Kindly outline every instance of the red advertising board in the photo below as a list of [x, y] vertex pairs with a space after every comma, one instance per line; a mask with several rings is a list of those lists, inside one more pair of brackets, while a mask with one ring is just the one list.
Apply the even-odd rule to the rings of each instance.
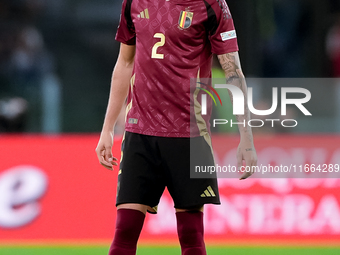
[[[1, 136], [0, 141], [0, 244], [12, 242], [60, 242], [110, 242], [113, 236], [115, 217], [115, 201], [117, 170], [111, 172], [99, 165], [94, 150], [98, 140], [98, 135], [64, 135], [60, 136]], [[251, 241], [264, 244], [274, 242], [327, 242], [340, 243], [340, 178], [263, 178], [259, 172], [251, 178], [241, 182], [236, 178], [219, 178], [219, 184], [222, 206], [207, 205], [205, 209], [205, 235], [208, 242], [230, 243]], [[257, 137], [255, 141], [260, 165], [290, 166], [321, 165], [340, 164], [340, 136], [314, 136], [271, 136]], [[140, 242], [153, 242], [164, 241], [177, 242], [175, 217], [173, 203], [166, 192], [161, 201], [157, 215], [147, 215]], [[236, 151], [239, 137], [213, 136], [213, 142], [216, 163], [220, 165], [236, 165]], [[120, 140], [116, 140], [113, 150], [114, 155], [120, 156]]]

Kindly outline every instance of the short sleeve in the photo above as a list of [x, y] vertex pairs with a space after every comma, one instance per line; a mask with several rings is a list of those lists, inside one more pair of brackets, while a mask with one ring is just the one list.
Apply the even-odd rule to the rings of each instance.
[[[239, 50], [237, 41], [237, 37], [232, 17], [228, 6], [225, 0], [217, 0], [213, 1], [204, 1], [207, 9], [208, 20], [207, 18], [206, 28], [211, 45], [211, 49], [212, 53], [219, 55], [237, 51]], [[209, 2], [212, 2], [210, 6]]]
[[119, 26], [118, 27], [115, 39], [120, 42], [129, 45], [135, 45], [136, 43], [136, 39], [135, 28], [132, 20], [131, 13], [131, 8], [132, 0], [123, 0]]

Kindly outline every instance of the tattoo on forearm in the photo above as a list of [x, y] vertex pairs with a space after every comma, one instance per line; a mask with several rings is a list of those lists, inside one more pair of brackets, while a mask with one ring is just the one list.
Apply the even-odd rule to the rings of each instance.
[[235, 79], [239, 79], [240, 78], [237, 72], [237, 70], [240, 70], [236, 63], [236, 59], [233, 53], [229, 53], [231, 54], [226, 54], [218, 56], [220, 62], [223, 70], [224, 70], [226, 75], [227, 83], [232, 83]]
[[247, 151], [253, 151], [253, 148], [246, 148], [248, 149], [244, 149]]
[[[242, 131], [246, 133], [246, 138], [252, 142], [253, 140], [251, 129], [248, 124], [248, 122], [250, 119], [250, 114], [247, 102], [247, 89], [245, 79], [242, 74], [240, 62], [238, 57], [238, 53], [234, 52], [217, 56], [224, 71], [228, 84], [232, 84], [236, 86], [241, 89], [245, 97], [245, 106], [244, 104], [245, 114], [243, 115], [236, 115], [236, 121], [241, 123], [246, 122], [246, 127], [241, 125]], [[233, 103], [233, 98], [232, 93], [228, 90], [229, 95], [232, 103]]]

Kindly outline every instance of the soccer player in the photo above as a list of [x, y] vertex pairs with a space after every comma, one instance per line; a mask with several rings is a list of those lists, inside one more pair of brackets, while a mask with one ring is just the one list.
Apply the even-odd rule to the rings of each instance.
[[[211, 77], [212, 53], [217, 54], [228, 83], [239, 87], [246, 97], [246, 85], [239, 58], [236, 34], [231, 14], [225, 0], [123, 0], [120, 24], [115, 39], [121, 42], [120, 51], [112, 76], [110, 96], [102, 131], [96, 151], [100, 164], [111, 170], [118, 165], [117, 158], [113, 157], [111, 150], [113, 145], [114, 127], [118, 115], [127, 97], [125, 134], [123, 139], [121, 159], [118, 176], [117, 193], [117, 214], [115, 234], [109, 255], [131, 255], [136, 253], [137, 242], [142, 228], [146, 212], [156, 213], [159, 200], [166, 186], [173, 199], [176, 213], [178, 235], [183, 255], [201, 255], [206, 253], [203, 235], [203, 206], [208, 203], [220, 204], [216, 178], [190, 178], [190, 148], [196, 148], [199, 154], [194, 160], [200, 165], [214, 165], [211, 145], [209, 119], [211, 112], [211, 105], [209, 100], [207, 114], [201, 114], [201, 94], [205, 92], [199, 88], [205, 86], [199, 80]], [[238, 147], [237, 156], [239, 167], [244, 162], [249, 166], [256, 165], [257, 159], [251, 129], [247, 125], [239, 124], [241, 140]], [[249, 111], [245, 102], [245, 114], [236, 117], [239, 123], [249, 120]], [[193, 86], [190, 82], [191, 77], [199, 79]], [[251, 172], [242, 174], [241, 180], [249, 177]]]

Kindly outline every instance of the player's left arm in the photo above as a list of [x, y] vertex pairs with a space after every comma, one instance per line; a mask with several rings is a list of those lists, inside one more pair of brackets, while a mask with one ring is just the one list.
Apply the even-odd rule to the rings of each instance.
[[[245, 123], [245, 125], [239, 123], [238, 126], [241, 138], [240, 143], [238, 147], [237, 154], [238, 167], [240, 168], [242, 165], [243, 159], [248, 167], [257, 166], [257, 156], [256, 151], [254, 145], [252, 132], [251, 127], [247, 124], [250, 119], [250, 114], [247, 102], [247, 87], [245, 77], [242, 71], [241, 66], [240, 60], [238, 52], [233, 52], [226, 54], [218, 55], [219, 61], [224, 71], [227, 80], [227, 84], [231, 84], [241, 89], [244, 95], [244, 115], [236, 115], [237, 122], [241, 123]], [[241, 179], [245, 179], [252, 175], [252, 172], [246, 172], [242, 175]], [[232, 103], [233, 99], [232, 93], [228, 90]]]

